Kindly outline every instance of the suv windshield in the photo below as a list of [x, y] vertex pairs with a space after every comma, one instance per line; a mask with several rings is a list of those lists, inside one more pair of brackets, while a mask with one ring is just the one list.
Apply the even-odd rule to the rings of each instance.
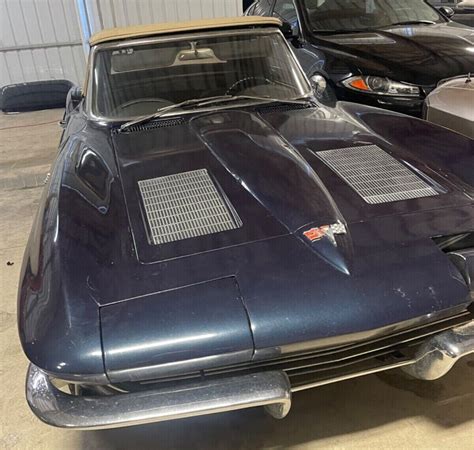
[[436, 23], [445, 21], [435, 9], [431, 7], [422, 0], [304, 0], [310, 22], [315, 32], [322, 31], [352, 31], [381, 28], [399, 24]]
[[278, 31], [257, 32], [211, 33], [207, 37], [179, 38], [154, 43], [98, 48], [94, 60], [92, 100], [92, 108], [95, 115], [115, 119], [128, 119], [151, 114], [161, 108], [194, 99], [222, 96], [249, 96], [288, 100], [304, 97], [310, 93], [310, 86]]

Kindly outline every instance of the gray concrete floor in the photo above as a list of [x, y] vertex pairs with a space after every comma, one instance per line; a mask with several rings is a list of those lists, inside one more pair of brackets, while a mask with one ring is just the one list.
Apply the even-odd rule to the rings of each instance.
[[434, 382], [423, 382], [405, 379], [394, 373], [366, 377], [296, 394], [291, 412], [285, 420], [278, 421], [266, 416], [261, 409], [256, 409], [125, 429], [89, 432], [69, 431], [51, 428], [38, 421], [30, 412], [24, 398], [24, 379], [27, 363], [19, 345], [16, 326], [16, 292], [23, 251], [42, 189], [42, 182], [55, 155], [60, 133], [57, 123], [63, 111], [54, 110], [16, 115], [0, 115], [0, 382], [0, 448], [37, 449], [218, 449], [347, 448], [439, 448], [474, 449], [474, 358], [462, 360], [444, 379]]

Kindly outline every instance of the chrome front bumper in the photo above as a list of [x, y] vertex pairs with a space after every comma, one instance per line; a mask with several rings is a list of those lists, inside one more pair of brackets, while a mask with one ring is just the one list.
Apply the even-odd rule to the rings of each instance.
[[268, 412], [276, 418], [286, 417], [291, 405], [291, 391], [288, 377], [282, 372], [269, 372], [197, 383], [181, 388], [165, 388], [140, 392], [103, 396], [74, 396], [66, 394], [55, 387], [45, 373], [34, 365], [30, 365], [27, 376], [26, 393], [28, 403], [33, 412], [44, 422], [50, 425], [64, 428], [83, 429], [101, 429], [135, 425], [223, 412], [259, 406], [265, 406]]
[[410, 375], [416, 378], [426, 380], [434, 380], [442, 377], [450, 370], [459, 359], [467, 355], [474, 353], [474, 321], [436, 335], [423, 344], [416, 354], [415, 363], [404, 367], [403, 370]]
[[[274, 417], [283, 418], [289, 413], [292, 389], [287, 375], [282, 371], [263, 372], [254, 374], [198, 382], [181, 387], [172, 387], [106, 396], [74, 396], [66, 394], [55, 387], [47, 374], [35, 366], [30, 364], [27, 377], [26, 390], [27, 400], [33, 412], [45, 423], [58, 427], [80, 429], [93, 429], [110, 428], [142, 424], [262, 406]], [[361, 376], [379, 371], [400, 367], [414, 377], [427, 380], [433, 380], [445, 375], [460, 358], [474, 352], [474, 320], [466, 324], [441, 333], [432, 337], [421, 346], [414, 358], [380, 368], [376, 370], [356, 372], [342, 377], [336, 377], [293, 389], [293, 391], [305, 389]]]

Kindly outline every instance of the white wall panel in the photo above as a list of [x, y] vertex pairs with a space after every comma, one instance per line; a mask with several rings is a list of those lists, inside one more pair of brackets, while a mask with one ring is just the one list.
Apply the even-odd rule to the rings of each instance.
[[76, 0], [0, 0], [0, 87], [7, 84], [50, 79], [68, 79], [76, 83], [80, 82], [84, 75], [85, 56], [82, 48], [81, 31], [75, 4]]
[[[5, 84], [8, 84], [8, 82], [13, 82], [10, 80], [19, 80], [23, 81], [25, 77], [23, 72], [19, 58], [18, 52], [9, 52], [4, 54], [6, 62], [6, 66], [8, 67], [8, 72], [9, 78]], [[3, 68], [2, 71], [2, 78], [4, 78], [3, 73]]]
[[242, 0], [78, 0], [84, 3], [92, 34], [105, 28], [120, 27], [134, 25], [187, 20], [205, 18], [233, 16], [242, 15]]
[[80, 40], [87, 41], [90, 34], [106, 28], [163, 22], [242, 15], [242, 0], [0, 0], [0, 87], [7, 84], [48, 79], [68, 79], [78, 84], [84, 79], [85, 65], [85, 56]]

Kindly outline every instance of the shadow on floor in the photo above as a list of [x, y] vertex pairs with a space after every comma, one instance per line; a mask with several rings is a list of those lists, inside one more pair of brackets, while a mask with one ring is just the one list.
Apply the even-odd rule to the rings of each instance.
[[[292, 409], [288, 417], [280, 421], [265, 415], [261, 408], [121, 429], [82, 433], [82, 448], [147, 449], [206, 449], [285, 448], [322, 440], [364, 431], [368, 432], [382, 426], [418, 416], [425, 416], [437, 426], [449, 428], [474, 420], [474, 358], [460, 362], [444, 379], [432, 382], [407, 379], [394, 372], [371, 376], [294, 394]], [[392, 446], [399, 446], [404, 444], [394, 442]]]

